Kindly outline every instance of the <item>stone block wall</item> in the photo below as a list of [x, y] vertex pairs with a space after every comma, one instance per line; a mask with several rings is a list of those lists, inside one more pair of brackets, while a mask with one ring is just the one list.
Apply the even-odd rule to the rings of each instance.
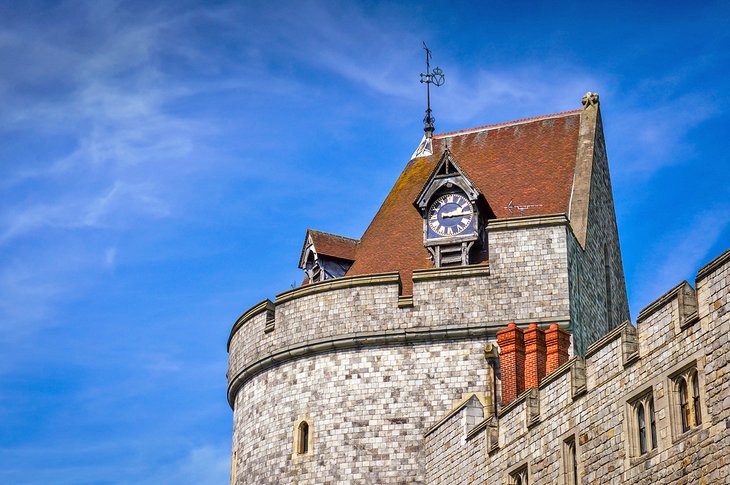
[[[561, 225], [537, 226], [509, 230], [501, 228], [490, 231], [490, 265], [422, 271], [414, 275], [412, 306], [399, 306], [398, 279], [396, 274], [352, 278], [359, 284], [334, 286], [351, 280], [347, 278], [326, 281], [280, 294], [272, 305], [274, 318], [273, 325], [267, 326], [267, 311], [256, 314], [234, 329], [229, 344], [229, 384], [233, 385], [231, 403], [240, 376], [264, 362], [282, 361], [307, 352], [306, 347], [338, 339], [367, 338], [407, 332], [449, 331], [461, 328], [488, 328], [492, 333], [509, 322], [557, 322], [567, 327], [569, 319], [566, 225], [564, 219]], [[315, 293], [318, 288], [334, 288]]]
[[[590, 173], [590, 191], [587, 220], [585, 247], [581, 246], [573, 233], [569, 230], [568, 241], [570, 283], [572, 332], [574, 333], [574, 351], [581, 356], [590, 344], [594, 342], [630, 317], [610, 178], [608, 161], [600, 116], [598, 116], [592, 156], [592, 169]], [[608, 255], [609, 270], [608, 279], [611, 291], [607, 291], [606, 264], [606, 255]], [[610, 300], [610, 309], [606, 309]]]
[[[424, 433], [468, 393], [483, 395], [485, 404], [491, 402], [489, 372], [484, 356], [485, 340], [478, 340], [401, 346], [388, 346], [321, 354], [308, 358], [291, 361], [254, 377], [241, 388], [235, 400], [233, 448], [238, 461], [235, 467], [237, 484], [424, 484], [425, 478]], [[306, 417], [311, 424], [312, 452], [307, 455], [295, 455], [293, 430], [297, 421]], [[471, 405], [472, 422], [478, 421]], [[462, 427], [470, 425], [464, 420]]]
[[[545, 378], [536, 395], [526, 392], [500, 411], [498, 419], [481, 423], [468, 435], [454, 425], [461, 419], [457, 413], [426, 437], [426, 447], [432, 460], [437, 460], [438, 466], [427, 466], [426, 483], [508, 483], [509, 472], [527, 465], [531, 483], [566, 484], [566, 440], [576, 440], [580, 483], [587, 485], [620, 484], [730, 484], [730, 379], [726, 371], [730, 352], [730, 249], [701, 270], [696, 279], [696, 300], [686, 291], [687, 285], [679, 285], [641, 312], [636, 329], [628, 323], [616, 328], [586, 350], [585, 360], [575, 358]], [[675, 376], [681, 370], [696, 367], [699, 377], [702, 424], [685, 432], [681, 431]], [[638, 431], [631, 405], [633, 400], [649, 393], [654, 399], [657, 447], [641, 455], [638, 449]], [[488, 433], [490, 423], [498, 427], [498, 449], [492, 449]]]
[[[229, 399], [234, 409], [234, 438], [236, 483], [379, 483], [425, 483], [424, 433], [466, 393], [480, 393], [491, 399], [489, 372], [484, 356], [484, 343], [495, 340], [495, 331], [510, 322], [557, 322], [566, 327], [569, 319], [566, 219], [548, 224], [530, 224], [517, 227], [495, 227], [489, 230], [490, 264], [422, 271], [415, 273], [412, 300], [404, 303], [399, 295], [398, 274], [372, 275], [330, 280], [280, 294], [274, 302], [265, 301], [250, 310], [236, 323], [229, 342]], [[312, 423], [313, 454], [300, 456], [293, 452], [293, 427], [303, 418]]]

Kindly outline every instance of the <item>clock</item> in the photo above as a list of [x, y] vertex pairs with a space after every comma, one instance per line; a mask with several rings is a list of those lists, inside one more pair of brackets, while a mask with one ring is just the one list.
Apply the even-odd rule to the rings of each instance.
[[470, 234], [474, 232], [474, 208], [470, 201], [462, 195], [457, 193], [442, 195], [432, 203], [428, 210], [427, 218], [428, 232], [428, 239], [436, 238], [451, 237]]

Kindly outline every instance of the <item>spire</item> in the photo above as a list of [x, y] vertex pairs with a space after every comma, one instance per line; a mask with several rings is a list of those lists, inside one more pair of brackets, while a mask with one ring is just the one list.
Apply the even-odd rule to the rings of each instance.
[[434, 125], [435, 119], [432, 115], [432, 111], [430, 105], [430, 85], [433, 84], [438, 87], [444, 84], [445, 80], [445, 76], [442, 70], [437, 67], [431, 71], [430, 67], [431, 51], [423, 41], [423, 47], [426, 52], [426, 73], [420, 73], [421, 78], [419, 82], [427, 84], [427, 104], [426, 115], [424, 118], [424, 127], [425, 137], [430, 140], [435, 129]]

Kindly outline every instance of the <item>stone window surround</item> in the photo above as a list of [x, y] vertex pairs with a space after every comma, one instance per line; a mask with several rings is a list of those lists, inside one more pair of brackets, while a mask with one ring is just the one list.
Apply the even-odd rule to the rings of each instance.
[[[560, 438], [561, 443], [560, 470], [558, 485], [579, 485], [583, 472], [583, 462], [582, 462], [577, 429], [574, 428], [563, 434]], [[574, 483], [573, 479], [572, 458], [567, 454], [570, 450], [570, 443], [575, 450], [575, 461], [578, 477], [578, 483]]]
[[237, 449], [233, 449], [232, 453], [230, 479], [230, 485], [235, 485], [236, 480], [237, 464]]
[[[313, 456], [314, 436], [314, 430], [312, 418], [307, 415], [303, 416], [299, 416], [294, 424], [292, 432], [293, 439], [292, 444], [292, 457], [293, 461], [297, 461], [309, 457]], [[301, 436], [302, 424], [306, 424], [307, 428], [307, 446], [306, 451], [301, 451]]]
[[[531, 483], [531, 479], [530, 468], [527, 462], [521, 462], [508, 470], [508, 475], [506, 483], [509, 485], [518, 485], [518, 483], [522, 485], [528, 485]], [[518, 482], [518, 479], [521, 479], [521, 482]]]
[[[627, 427], [629, 434], [628, 444], [630, 451], [629, 455], [634, 458], [644, 458], [655, 453], [659, 450], [659, 444], [656, 419], [657, 409], [656, 400], [654, 396], [653, 387], [649, 387], [643, 389], [627, 401], [626, 409]], [[644, 425], [645, 449], [642, 453], [639, 425], [639, 405], [643, 406], [644, 416]]]
[[[707, 411], [705, 408], [704, 377], [703, 368], [698, 360], [693, 360], [686, 362], [686, 361], [673, 370], [669, 372], [667, 380], [667, 386], [669, 397], [670, 418], [673, 442], [679, 441], [690, 434], [695, 430], [702, 428], [706, 421]], [[683, 430], [682, 412], [680, 401], [679, 384], [682, 379], [686, 380], [687, 386], [687, 402], [690, 410], [689, 415], [688, 430]], [[691, 378], [692, 374], [697, 381], [699, 395], [695, 401], [694, 391]], [[699, 413], [701, 421], [698, 425], [696, 422], [696, 414], [695, 405], [699, 405]]]

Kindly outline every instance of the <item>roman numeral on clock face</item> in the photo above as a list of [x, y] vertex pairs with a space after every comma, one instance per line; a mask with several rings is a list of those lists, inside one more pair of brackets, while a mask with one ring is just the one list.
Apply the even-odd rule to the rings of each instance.
[[432, 203], [428, 211], [428, 226], [432, 232], [432, 236], [451, 237], [459, 235], [469, 228], [472, 222], [474, 214], [474, 209], [471, 203], [463, 195], [456, 193], [442, 195]]

